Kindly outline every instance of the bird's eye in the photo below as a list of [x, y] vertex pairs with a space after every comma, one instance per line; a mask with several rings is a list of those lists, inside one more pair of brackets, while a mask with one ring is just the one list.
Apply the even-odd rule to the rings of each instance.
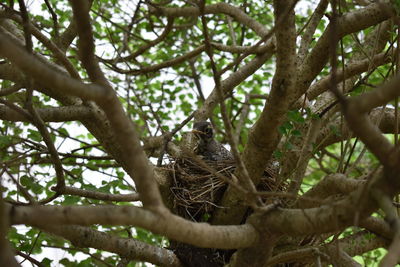
[[212, 135], [212, 128], [209, 127], [205, 129], [206, 136], [207, 135]]

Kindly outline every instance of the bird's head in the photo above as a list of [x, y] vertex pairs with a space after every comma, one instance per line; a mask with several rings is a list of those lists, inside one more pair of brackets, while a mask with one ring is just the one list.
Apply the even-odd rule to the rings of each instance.
[[200, 138], [204, 140], [204, 141], [208, 141], [212, 139], [214, 134], [213, 131], [213, 129], [210, 122], [205, 121], [195, 122], [194, 124], [192, 132]]

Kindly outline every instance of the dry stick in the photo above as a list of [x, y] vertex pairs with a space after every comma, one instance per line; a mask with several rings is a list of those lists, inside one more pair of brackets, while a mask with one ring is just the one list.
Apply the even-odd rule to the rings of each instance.
[[[207, 23], [204, 12], [205, 2], [204, 0], [200, 4], [199, 9], [200, 7], [201, 18], [203, 29], [205, 48], [207, 54], [210, 60], [210, 64], [212, 69], [215, 85], [217, 92], [218, 99], [220, 104], [221, 112], [225, 128], [227, 133], [228, 141], [231, 147], [235, 161], [239, 169], [239, 174], [240, 172], [239, 178], [244, 187], [252, 193], [254, 193], [257, 191], [255, 186], [250, 177], [237, 149], [237, 145], [233, 136], [232, 126], [231, 125], [228, 117], [226, 108], [223, 97], [223, 93], [221, 88], [220, 79], [220, 75], [218, 72], [213, 56], [213, 52], [210, 43], [210, 39], [208, 31]], [[250, 201], [252, 208], [257, 208], [257, 202], [260, 202], [261, 200], [253, 197]]]
[[[214, 168], [210, 167], [207, 163], [192, 152], [184, 149], [183, 153], [187, 154], [190, 158], [192, 160], [202, 169], [209, 172], [211, 174], [216, 177], [223, 182], [233, 187], [240, 192], [244, 194], [248, 194], [255, 195], [262, 197], [276, 197], [294, 199], [298, 200], [299, 196], [297, 194], [281, 192], [267, 192], [261, 191], [255, 192], [251, 192], [247, 190], [238, 184], [238, 180], [233, 173], [231, 179], [221, 173], [220, 171], [216, 171]], [[317, 198], [313, 197], [301, 196], [301, 200], [324, 204], [327, 201]], [[248, 202], [245, 198], [246, 203]]]
[[[200, 159], [198, 155], [196, 155], [191, 151], [185, 150], [182, 152], [188, 155], [189, 155], [191, 159], [195, 161], [200, 167], [209, 172], [213, 175], [215, 176], [222, 181], [233, 187], [240, 192], [246, 195], [249, 194], [254, 194], [249, 192], [249, 191], [238, 184], [236, 176], [232, 175], [231, 179], [227, 177], [208, 165], [204, 160]], [[247, 203], [246, 199], [245, 200]]]

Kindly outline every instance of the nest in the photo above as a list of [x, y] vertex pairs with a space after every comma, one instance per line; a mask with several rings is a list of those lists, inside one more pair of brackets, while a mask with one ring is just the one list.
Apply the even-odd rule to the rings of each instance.
[[[194, 221], [207, 221], [212, 212], [217, 208], [224, 208], [218, 205], [228, 184], [227, 180], [232, 179], [232, 175], [236, 168], [233, 161], [200, 161], [194, 158], [187, 158], [183, 159], [171, 159], [170, 164], [166, 166], [171, 172], [173, 184], [171, 190], [173, 197], [174, 208], [177, 214]], [[276, 181], [277, 167], [270, 166], [265, 170], [257, 189], [260, 191], [276, 191], [280, 189]]]

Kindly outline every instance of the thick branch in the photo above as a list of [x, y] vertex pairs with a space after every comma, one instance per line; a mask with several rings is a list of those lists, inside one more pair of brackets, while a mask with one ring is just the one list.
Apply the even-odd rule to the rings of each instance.
[[[260, 117], [249, 133], [248, 142], [243, 152], [244, 163], [254, 183], [257, 185], [272, 153], [280, 139], [277, 127], [282, 123], [296, 90], [295, 84], [296, 78], [296, 33], [294, 19], [294, 10], [286, 10], [294, 7], [292, 1], [286, 2], [279, 12], [275, 21], [276, 25], [277, 58], [276, 71], [273, 81], [269, 100], [264, 109]], [[237, 209], [218, 209], [213, 222], [220, 224], [235, 223], [240, 222], [247, 207], [242, 206], [240, 212], [236, 211], [239, 207], [237, 205], [241, 196], [229, 188], [225, 194], [221, 202], [223, 206], [234, 207]], [[244, 175], [239, 173], [238, 176]]]
[[[71, 121], [75, 121], [83, 119], [88, 118], [92, 115], [91, 111], [88, 107], [82, 106], [66, 106], [62, 107], [54, 107], [37, 109], [38, 114], [44, 122], [58, 122]], [[27, 118], [20, 113], [4, 105], [0, 105], [0, 119], [4, 120], [13, 121], [17, 121], [30, 122]]]
[[[50, 68], [44, 63], [38, 60], [32, 55], [28, 54], [23, 48], [11, 41], [0, 30], [0, 55], [4, 56], [37, 81], [43, 83], [64, 94], [69, 94], [96, 101], [103, 107], [108, 118], [111, 118], [110, 122], [114, 130], [115, 136], [120, 145], [122, 155], [117, 156], [123, 161], [123, 166], [131, 177], [136, 171], [135, 180], [139, 193], [143, 192], [143, 197], [147, 195], [154, 199], [154, 206], [160, 206], [161, 200], [158, 193], [152, 170], [148, 165], [147, 158], [142, 149], [137, 135], [131, 122], [125, 115], [120, 102], [110, 87], [93, 84], [84, 84]], [[100, 110], [95, 112], [101, 113]], [[148, 201], [153, 203], [153, 200]]]
[[38, 227], [49, 225], [62, 224], [89, 225], [95, 224], [112, 225], [130, 225], [143, 228], [158, 234], [164, 235], [170, 238], [178, 241], [195, 245], [201, 247], [230, 249], [248, 247], [258, 240], [257, 233], [253, 227], [249, 224], [234, 226], [214, 226], [204, 223], [194, 223], [183, 219], [177, 216], [165, 212], [161, 215], [142, 208], [131, 206], [24, 206], [12, 206], [5, 204], [12, 224], [26, 224]]
[[73, 245], [80, 247], [89, 247], [105, 251], [116, 253], [122, 257], [132, 260], [149, 262], [156, 265], [161, 266], [177, 267], [182, 266], [179, 260], [172, 251], [145, 243], [131, 238], [122, 238], [95, 230], [88, 227], [74, 226], [56, 226], [49, 225], [45, 226], [42, 226], [41, 229], [67, 239], [72, 242]]
[[[350, 63], [345, 69], [346, 70], [338, 69], [336, 75], [336, 80], [338, 83], [353, 76], [360, 74], [368, 70], [389, 62], [391, 60], [389, 52], [383, 52], [377, 55], [376, 55], [371, 59], [368, 58], [366, 59]], [[313, 100], [319, 95], [327, 90], [331, 79], [331, 75], [329, 75], [310, 86], [307, 95], [308, 99]]]
[[9, 226], [9, 219], [6, 205], [3, 201], [2, 195], [0, 193], [0, 212], [1, 216], [0, 225], [0, 265], [3, 266], [17, 267], [20, 266], [16, 261], [12, 250], [8, 240], [6, 238]]
[[[246, 79], [257, 71], [272, 55], [275, 48], [275, 44], [274, 40], [269, 40], [266, 45], [265, 52], [262, 54], [257, 56], [246, 64], [233, 73], [227, 78], [221, 81], [220, 85], [222, 90], [225, 95], [229, 95], [234, 89], [238, 85]], [[210, 95], [206, 100], [203, 105], [196, 113], [195, 118], [198, 120], [204, 120], [211, 116], [214, 109], [218, 103], [218, 98], [216, 89], [214, 89]]]
[[[257, 33], [260, 37], [264, 37], [267, 33], [267, 29], [260, 23], [249, 16], [245, 13], [239, 8], [226, 3], [221, 2], [221, 3], [214, 4], [205, 6], [204, 11], [205, 14], [218, 14], [220, 13], [228, 15], [232, 17], [236, 20], [248, 27]], [[171, 8], [158, 7], [150, 9], [154, 13], [170, 17], [176, 17], [180, 16], [183, 17], [187, 17], [200, 16], [200, 9], [197, 7], [191, 7]]]
[[[355, 133], [351, 132], [348, 125], [341, 126], [340, 118], [338, 118], [326, 125], [320, 132], [317, 138], [316, 143], [319, 149], [326, 147], [334, 143], [339, 142], [342, 140], [345, 140], [350, 137], [355, 137]], [[395, 133], [396, 129], [395, 118], [395, 113], [394, 109], [385, 108], [384, 110], [377, 108], [370, 112], [369, 116], [370, 120], [374, 122], [378, 122], [377, 127], [384, 133]], [[336, 129], [338, 132], [336, 133], [332, 132], [332, 129]]]
[[[320, 252], [325, 252], [335, 257], [332, 258], [339, 257], [335, 254], [339, 251], [338, 250], [352, 256], [360, 255], [364, 253], [383, 246], [387, 246], [387, 240], [378, 237], [367, 241], [366, 240], [365, 232], [361, 232], [338, 240], [338, 241], [319, 246], [318, 247], [304, 248], [297, 249], [278, 254], [270, 259], [267, 266], [274, 266], [279, 263], [292, 262], [297, 262], [310, 263], [323, 253]], [[347, 258], [346, 264], [337, 266], [355, 266], [353, 265], [349, 265], [350, 259]]]
[[[347, 13], [337, 19], [337, 34], [336, 38], [340, 38], [346, 35], [366, 28], [386, 20], [395, 15], [394, 7], [388, 3], [380, 3], [374, 3], [362, 9]], [[299, 72], [296, 83], [297, 91], [296, 99], [305, 93], [311, 83], [320, 72], [325, 65], [328, 59], [329, 54], [328, 52], [330, 39], [329, 34], [331, 26], [328, 27], [320, 38], [312, 51], [306, 58], [303, 63], [299, 68]]]
[[149, 164], [146, 155], [141, 147], [139, 138], [132, 122], [125, 113], [121, 104], [113, 89], [100, 68], [94, 53], [95, 48], [89, 14], [89, 3], [77, 0], [71, 1], [77, 26], [79, 39], [79, 49], [81, 60], [88, 73], [91, 80], [102, 85], [111, 97], [100, 99], [97, 102], [106, 114], [113, 128], [117, 141], [123, 149], [123, 158], [126, 160], [129, 174], [134, 180], [144, 206], [161, 211], [164, 207], [162, 201], [160, 193], [153, 175], [153, 170]]
[[[32, 34], [46, 47], [53, 53], [55, 58], [63, 65], [68, 72], [73, 78], [80, 79], [79, 73], [77, 71], [70, 61], [69, 61], [64, 52], [49, 39], [43, 34], [31, 23], [30, 24], [30, 29]], [[9, 14], [5, 13], [4, 15], [17, 22], [21, 24], [22, 24], [22, 19], [18, 16], [14, 14]], [[1, 17], [4, 14], [0, 14]]]
[[84, 84], [50, 68], [34, 56], [29, 54], [21, 47], [13, 42], [6, 36], [0, 27], [0, 55], [8, 59], [26, 73], [28, 74], [40, 83], [44, 83], [48, 86], [61, 91], [84, 98], [97, 100], [96, 99], [106, 98], [110, 97], [110, 92], [100, 86], [92, 84]]

